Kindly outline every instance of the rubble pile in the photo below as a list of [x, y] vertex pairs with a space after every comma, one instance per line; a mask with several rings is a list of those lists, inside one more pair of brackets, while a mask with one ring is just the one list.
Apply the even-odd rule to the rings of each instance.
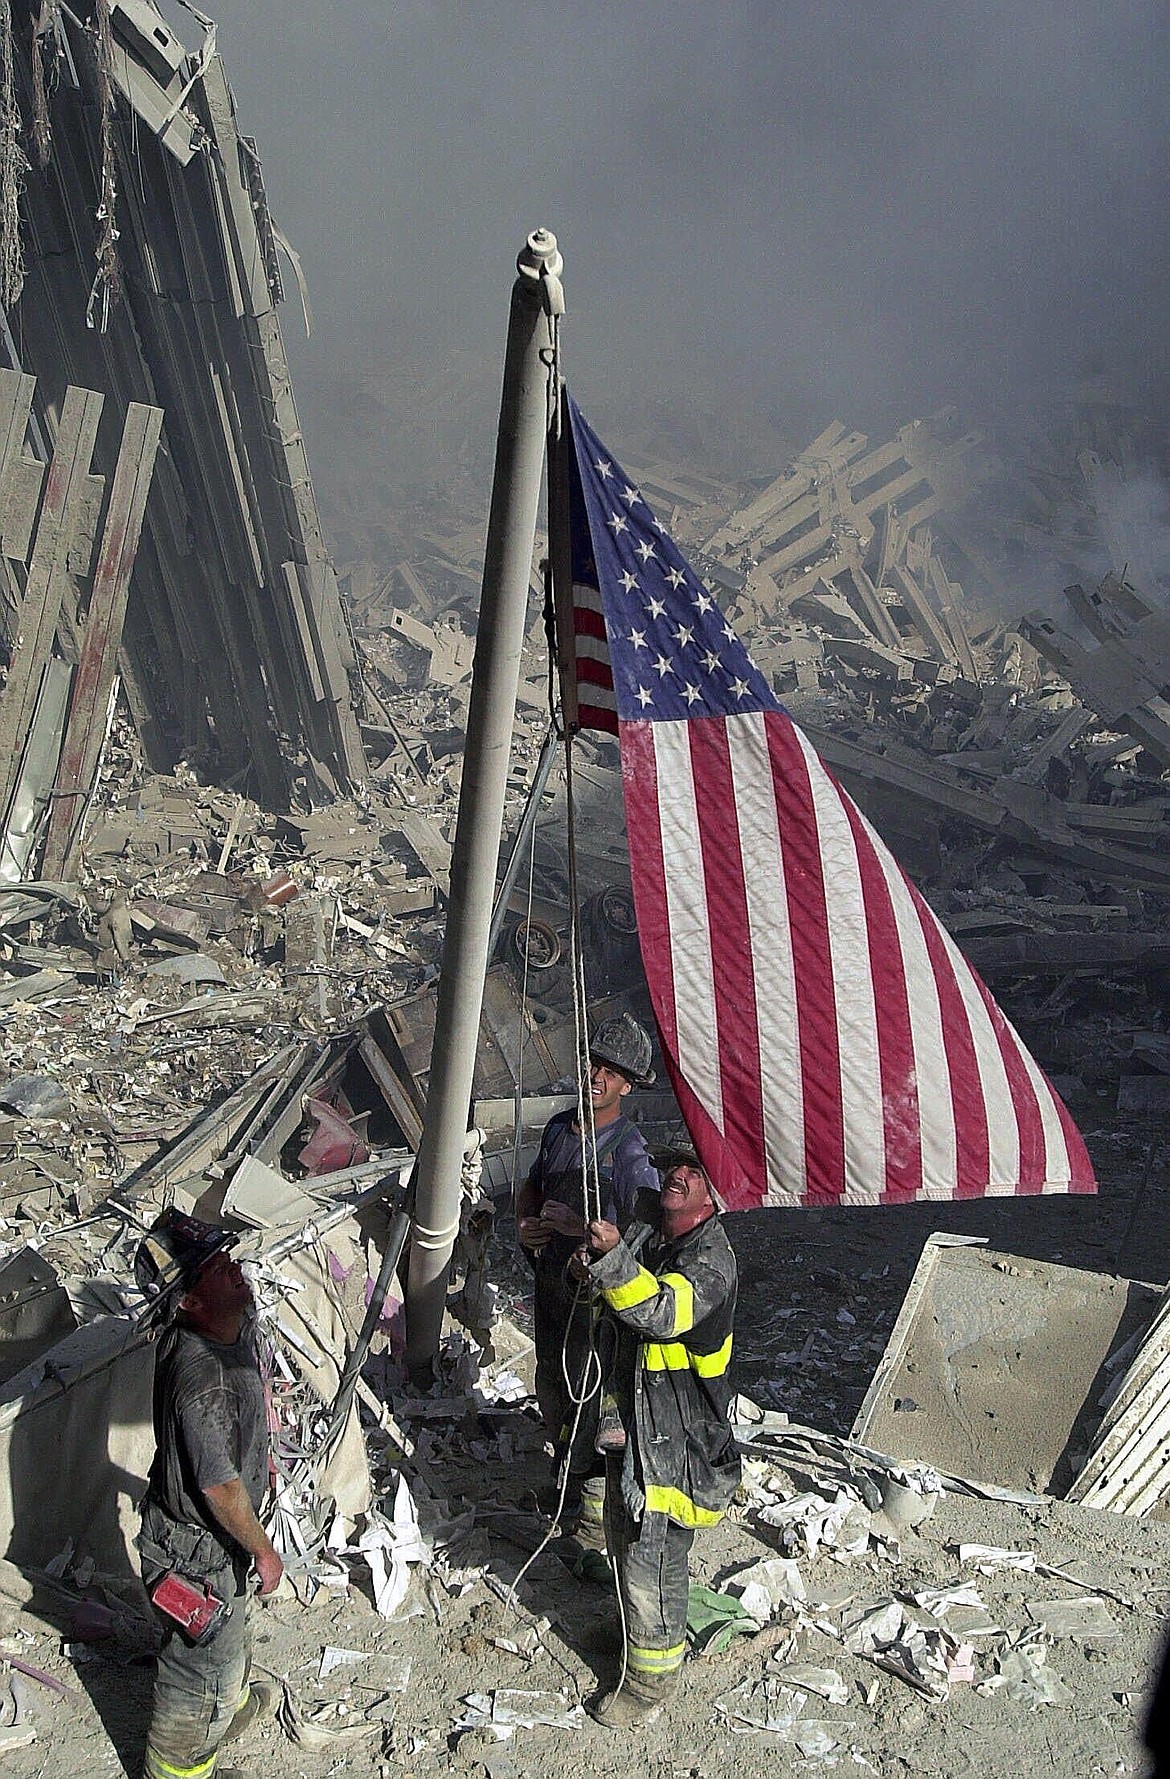
[[[687, 466], [644, 463], [639, 477], [646, 496], [692, 558], [779, 694], [1018, 1022], [1066, 1020], [1067, 1054], [1049, 1058], [1072, 1092], [1132, 1078], [1125, 1091], [1146, 1105], [1158, 1096], [1147, 1036], [1160, 1030], [1165, 966], [1169, 733], [1160, 726], [1170, 653], [1162, 606], [1165, 557], [1133, 515], [1159, 468], [1162, 443], [1150, 421], [1090, 388], [1040, 428], [998, 442], [965, 427], [952, 409], [909, 423], [879, 444], [835, 421], [745, 500], [741, 488], [702, 479]], [[429, 717], [445, 749], [460, 720], [457, 686], [475, 616], [468, 539], [430, 533], [419, 537], [414, 561], [377, 575], [369, 562], [351, 564], [351, 588], [360, 592], [360, 633], [383, 702], [400, 697], [404, 673], [435, 680]], [[603, 747], [590, 800], [601, 818], [587, 856], [591, 893], [624, 887], [620, 781]], [[380, 776], [417, 795], [418, 715], [405, 710], [377, 731]], [[546, 706], [541, 618], [535, 613], [518, 715], [532, 747]], [[545, 924], [564, 929], [563, 833], [548, 822], [551, 843], [538, 846]], [[1076, 1043], [1080, 1015], [1092, 1024], [1093, 1044]], [[551, 943], [541, 929], [542, 965]]]
[[[490, 1240], [490, 1195], [504, 1192], [543, 1124], [576, 1088], [571, 928], [580, 921], [592, 1017], [628, 1007], [649, 1024], [624, 839], [620, 766], [613, 743], [580, 739], [574, 761], [578, 910], [570, 908], [564, 774], [554, 766], [504, 919], [485, 994], [455, 1298], [439, 1386], [425, 1397], [404, 1387], [394, 1360], [403, 1329], [392, 1287], [353, 1399], [342, 1386], [422, 1126], [470, 687], [475, 582], [436, 558], [379, 581], [359, 614], [370, 774], [358, 793], [322, 804], [315, 765], [287, 742], [292, 798], [276, 815], [199, 754], [158, 775], [123, 713], [109, 729], [71, 880], [10, 881], [0, 892], [0, 1144], [0, 1439], [27, 1453], [0, 1508], [8, 1562], [49, 1574], [71, 1609], [101, 1619], [109, 1660], [132, 1639], [132, 1507], [117, 1478], [143, 1476], [150, 1453], [149, 1348], [131, 1262], [140, 1233], [169, 1199], [239, 1228], [268, 1337], [277, 1422], [275, 1535], [299, 1610], [338, 1620], [307, 1661], [289, 1648], [278, 1728], [295, 1749], [338, 1758], [347, 1741], [423, 1770], [447, 1749], [594, 1733], [580, 1711], [597, 1668], [579, 1633], [592, 1621], [530, 1496], [543, 1442], [530, 1395], [525, 1273]], [[897, 852], [1072, 1099], [1144, 1116], [1170, 1074], [1161, 965], [1170, 900], [1159, 710], [1160, 585], [1117, 562], [1084, 593], [1070, 582], [1064, 619], [1004, 615], [1003, 460], [946, 414], [904, 429], [882, 448], [834, 426], [749, 502], [656, 465], [643, 479], [788, 706]], [[886, 1351], [887, 1261], [841, 1269], [811, 1232], [760, 1316], [744, 1304], [745, 1364], [763, 1408], [741, 1403], [749, 1479], [735, 1519], [704, 1554], [693, 1601], [694, 1692], [708, 1750], [740, 1735], [779, 1738], [807, 1761], [882, 1767], [909, 1711], [949, 1712], [989, 1736], [971, 1712], [1078, 1712], [1088, 1664], [1133, 1676], [1147, 1659], [1154, 1612], [1140, 1603], [1148, 1570], [1160, 1558], [1162, 1471], [1141, 1443], [1160, 1427], [1161, 1293], [1125, 1280], [1099, 1280], [1105, 1344], [1081, 1369], [1111, 1386], [1072, 1405], [1080, 1445], [1005, 1470], [987, 1440], [982, 1468], [930, 1445], [921, 1355], [900, 1317]], [[515, 833], [543, 752], [549, 707], [543, 614], [534, 606], [518, 706], [506, 828]], [[52, 1489], [36, 1512], [18, 1479], [97, 1422], [111, 1425], [108, 1455], [68, 1511]], [[1088, 523], [1099, 457], [1077, 502], [1049, 497], [1051, 556]], [[673, 1096], [657, 1086], [632, 1108], [653, 1141], [680, 1133]], [[1129, 1514], [1128, 1533], [1096, 1534], [1084, 1500]], [[860, 1393], [852, 1372], [873, 1378], [851, 1440], [829, 1433]], [[1015, 1354], [1024, 1424], [1033, 1380]], [[957, 1363], [939, 1388], [974, 1390]], [[794, 1431], [772, 1404], [821, 1424]], [[392, 1651], [381, 1630], [414, 1625]]]

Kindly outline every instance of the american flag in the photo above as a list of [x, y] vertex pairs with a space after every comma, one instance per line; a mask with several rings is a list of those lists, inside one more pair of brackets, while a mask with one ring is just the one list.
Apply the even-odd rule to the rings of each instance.
[[733, 1210], [768, 1204], [887, 1203], [1096, 1190], [1091, 1164], [1068, 1112], [1007, 1019], [891, 854], [782, 708], [714, 599], [566, 392], [568, 507], [572, 600], [559, 616], [567, 719], [619, 736], [632, 878], [642, 955], [666, 1065], [692, 1139], [724, 1202]]

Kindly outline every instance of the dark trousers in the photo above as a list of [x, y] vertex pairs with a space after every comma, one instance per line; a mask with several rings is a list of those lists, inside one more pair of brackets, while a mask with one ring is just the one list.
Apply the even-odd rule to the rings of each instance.
[[247, 1700], [251, 1650], [248, 1600], [243, 1581], [234, 1582], [229, 1570], [226, 1589], [217, 1585], [217, 1591], [229, 1593], [229, 1609], [214, 1638], [204, 1646], [192, 1645], [174, 1628], [158, 1657], [143, 1779], [211, 1779], [216, 1766], [218, 1748], [237, 1710]]
[[[576, 1435], [572, 1438], [569, 1469], [579, 1495], [579, 1481], [596, 1468], [595, 1442], [600, 1394], [593, 1342], [592, 1312], [586, 1288], [578, 1294], [575, 1282], [542, 1256], [535, 1275], [534, 1300], [535, 1390], [542, 1419], [555, 1448], [558, 1467], [570, 1448], [570, 1436], [576, 1421]], [[583, 1396], [587, 1398], [578, 1413], [578, 1401]]]
[[694, 1537], [693, 1529], [682, 1528], [661, 1514], [644, 1514], [635, 1522], [622, 1496], [621, 1481], [623, 1458], [619, 1454], [607, 1459], [606, 1488], [606, 1516], [608, 1548], [618, 1576], [626, 1629], [628, 1674], [645, 1681], [675, 1673], [684, 1659], [689, 1588], [689, 1556]]

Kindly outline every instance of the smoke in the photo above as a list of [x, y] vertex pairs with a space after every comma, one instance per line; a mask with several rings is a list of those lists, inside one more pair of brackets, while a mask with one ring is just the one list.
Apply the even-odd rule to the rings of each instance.
[[1154, 469], [1146, 464], [1127, 474], [1123, 468], [1094, 458], [1083, 461], [1111, 571], [1126, 578], [1145, 597], [1163, 605], [1170, 590], [1170, 491]]
[[[448, 364], [487, 366], [466, 387], [453, 375], [438, 432], [490, 437], [514, 258], [531, 226], [555, 228], [565, 254], [567, 370], [580, 400], [604, 424], [632, 430], [649, 403], [675, 415], [724, 416], [744, 474], [768, 473], [776, 433], [800, 442], [835, 416], [875, 433], [951, 401], [973, 416], [1036, 406], [1063, 393], [1090, 368], [1147, 408], [1165, 402], [1170, 302], [1165, 274], [1167, 21], [1156, 0], [1103, 9], [1096, 0], [959, 0], [945, 8], [919, 0], [825, 0], [778, 9], [773, 0], [645, 0], [636, 9], [592, 0], [454, 9], [431, 0], [347, 0], [328, 8], [267, 8], [220, 0], [218, 38], [246, 130], [257, 137], [275, 217], [304, 257], [319, 328], [306, 347], [286, 314], [313, 462], [325, 477], [343, 396], [385, 380], [434, 388]], [[388, 427], [412, 432], [418, 410], [389, 408]]]

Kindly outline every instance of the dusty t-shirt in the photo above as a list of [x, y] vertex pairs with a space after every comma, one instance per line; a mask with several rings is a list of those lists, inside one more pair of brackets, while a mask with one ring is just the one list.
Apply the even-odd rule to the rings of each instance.
[[240, 1478], [254, 1509], [259, 1509], [267, 1484], [268, 1458], [267, 1412], [252, 1330], [246, 1327], [236, 1342], [226, 1346], [180, 1326], [165, 1335], [156, 1371], [154, 1409], [157, 1452], [150, 1471], [150, 1493], [172, 1519], [205, 1526], [224, 1538], [205, 1500], [203, 1490]]

